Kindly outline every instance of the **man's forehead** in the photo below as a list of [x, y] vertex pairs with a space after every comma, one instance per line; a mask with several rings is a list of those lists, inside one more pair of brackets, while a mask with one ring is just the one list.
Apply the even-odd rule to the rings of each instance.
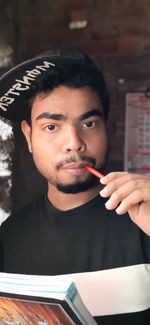
[[87, 97], [94, 99], [93, 100], [97, 99], [96, 100], [100, 101], [100, 97], [96, 90], [95, 90], [91, 87], [87, 85], [80, 87], [72, 87], [64, 85], [61, 85], [49, 91], [44, 91], [36, 94], [36, 95], [33, 99], [34, 102], [38, 102], [46, 100], [57, 100], [58, 98], [64, 100], [64, 101], [69, 99], [69, 98], [73, 97], [74, 100], [81, 97], [85, 99], [86, 101]]
[[42, 93], [42, 92], [36, 95], [32, 102], [32, 110], [34, 111], [38, 111], [42, 113], [45, 111], [47, 111], [51, 113], [53, 112], [57, 112], [58, 114], [73, 113], [77, 111], [82, 113], [82, 110], [89, 110], [95, 108], [102, 111], [102, 107], [100, 99], [97, 93], [88, 86], [86, 86], [79, 88], [72, 88], [64, 86], [60, 86], [47, 93]]
[[[67, 107], [68, 104], [75, 109], [77, 102], [79, 106], [79, 104], [83, 104], [90, 107], [91, 106], [102, 106], [101, 101], [97, 93], [92, 89], [88, 86], [86, 86], [79, 88], [72, 88], [64, 86], [60, 86], [56, 88], [49, 92], [42, 92], [38, 94], [33, 98], [32, 103], [32, 107], [38, 106], [40, 107], [47, 106], [56, 105], [52, 107], [56, 109], [58, 108], [59, 109]], [[79, 108], [80, 110], [80, 105]]]

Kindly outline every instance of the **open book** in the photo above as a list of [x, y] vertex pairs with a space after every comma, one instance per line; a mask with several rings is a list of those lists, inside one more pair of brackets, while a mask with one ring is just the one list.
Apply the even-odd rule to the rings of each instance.
[[0, 273], [0, 324], [19, 325], [30, 325], [28, 324], [37, 325], [71, 325], [75, 324], [80, 325], [94, 325], [96, 322], [84, 304], [74, 283], [71, 279], [59, 276], [41, 276], [27, 275], [4, 273]]

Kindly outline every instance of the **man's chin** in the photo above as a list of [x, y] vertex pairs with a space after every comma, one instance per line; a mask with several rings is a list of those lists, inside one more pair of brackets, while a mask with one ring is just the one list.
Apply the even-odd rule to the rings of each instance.
[[93, 179], [93, 177], [91, 178], [90, 179], [83, 182], [79, 182], [72, 184], [67, 184], [57, 183], [56, 186], [58, 190], [64, 193], [69, 194], [76, 194], [78, 193], [87, 191], [100, 183], [99, 182], [95, 177]]

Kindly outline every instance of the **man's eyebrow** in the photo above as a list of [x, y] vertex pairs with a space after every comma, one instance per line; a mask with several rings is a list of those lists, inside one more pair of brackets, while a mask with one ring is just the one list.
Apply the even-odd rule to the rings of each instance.
[[60, 114], [54, 113], [45, 112], [36, 117], [36, 120], [45, 119], [43, 118], [56, 120], [58, 121], [61, 120], [63, 121], [67, 118], [62, 114]]
[[104, 117], [103, 114], [103, 112], [97, 109], [93, 109], [89, 111], [81, 115], [80, 115], [79, 119], [82, 120], [89, 118], [92, 116], [98, 116], [102, 118]]
[[[36, 117], [36, 120], [44, 119], [44, 118], [46, 119], [50, 119], [60, 121], [65, 121], [67, 117], [65, 115], [56, 113], [42, 112], [44, 113], [42, 113]], [[81, 121], [85, 119], [90, 118], [92, 116], [98, 116], [102, 118], [103, 118], [103, 113], [99, 110], [97, 109], [93, 109], [79, 116], [79, 120]]]

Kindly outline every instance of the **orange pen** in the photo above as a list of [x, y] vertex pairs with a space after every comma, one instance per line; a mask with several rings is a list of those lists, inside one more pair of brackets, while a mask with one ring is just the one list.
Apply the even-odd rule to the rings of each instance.
[[86, 170], [87, 170], [98, 178], [100, 179], [100, 178], [104, 176], [104, 175], [92, 167], [88, 165], [86, 165], [84, 166]]

